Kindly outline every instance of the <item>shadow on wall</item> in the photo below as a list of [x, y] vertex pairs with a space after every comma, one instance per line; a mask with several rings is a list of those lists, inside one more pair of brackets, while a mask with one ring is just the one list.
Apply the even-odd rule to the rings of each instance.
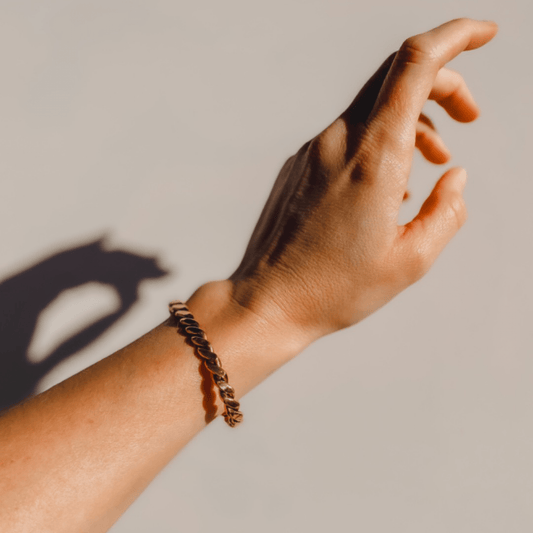
[[[87, 346], [105, 332], [131, 308], [138, 299], [138, 287], [143, 280], [163, 277], [168, 273], [159, 267], [155, 258], [141, 256], [125, 251], [108, 251], [102, 248], [104, 237], [94, 242], [54, 254], [22, 272], [0, 282], [0, 411], [13, 405], [34, 394], [39, 381], [54, 367]], [[28, 351], [40, 313], [65, 290], [83, 285], [90, 282], [96, 282], [108, 285], [116, 291], [120, 299], [120, 309], [97, 320], [73, 335], [60, 345], [44, 360], [38, 363], [29, 362]]]

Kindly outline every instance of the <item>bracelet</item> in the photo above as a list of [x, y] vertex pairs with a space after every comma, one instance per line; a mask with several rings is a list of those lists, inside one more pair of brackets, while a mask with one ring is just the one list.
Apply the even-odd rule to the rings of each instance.
[[185, 336], [195, 349], [195, 353], [212, 375], [213, 379], [219, 390], [219, 394], [225, 406], [225, 410], [223, 415], [226, 422], [232, 428], [242, 421], [243, 415], [239, 410], [240, 404], [235, 398], [235, 392], [232, 386], [228, 382], [228, 377], [226, 372], [222, 369], [221, 362], [208, 341], [205, 332], [200, 328], [198, 323], [184, 302], [177, 300], [169, 304], [169, 313], [176, 318], [178, 323], [178, 332]]

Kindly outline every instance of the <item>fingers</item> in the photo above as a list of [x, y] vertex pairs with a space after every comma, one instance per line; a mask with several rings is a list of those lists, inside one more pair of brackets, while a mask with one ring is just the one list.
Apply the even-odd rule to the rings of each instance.
[[462, 122], [470, 122], [476, 119], [479, 115], [479, 109], [462, 76], [458, 73], [450, 69], [444, 67], [439, 70], [428, 98], [435, 101], [446, 110], [449, 115], [456, 120]]
[[[364, 86], [344, 113], [322, 133], [321, 151], [330, 159], [337, 159], [337, 164], [342, 162], [336, 157], [340, 152], [344, 152], [344, 163], [350, 162], [358, 147], [360, 127], [364, 125], [373, 131], [374, 136], [385, 149], [387, 144], [394, 150], [403, 149], [403, 156], [411, 156], [415, 143], [427, 159], [438, 164], [446, 162], [451, 155], [437, 135], [418, 123], [423, 105], [428, 98], [436, 101], [455, 119], [465, 123], [474, 120], [479, 114], [479, 110], [463, 79], [458, 73], [444, 67], [445, 63], [464, 50], [469, 50], [481, 46], [495, 35], [497, 28], [496, 23], [462, 19], [457, 19], [444, 24], [428, 32], [407, 39], [399, 50], [388, 57]], [[405, 190], [405, 183], [401, 183], [398, 190]], [[342, 124], [342, 135], [339, 134], [338, 124]]]
[[427, 160], [435, 164], [443, 164], [450, 160], [451, 154], [449, 150], [438, 133], [432, 121], [425, 115], [421, 113], [416, 129], [416, 146]]
[[[475, 120], [479, 115], [479, 109], [462, 76], [453, 70], [443, 67], [438, 72], [428, 99], [435, 101], [448, 112], [451, 117], [461, 122], [469, 122]], [[369, 106], [373, 105], [376, 96], [376, 92], [381, 86], [383, 79], [391, 64], [395, 54], [392, 54], [383, 64], [360, 92], [347, 110], [343, 115], [345, 126], [343, 140], [347, 139], [347, 128], [357, 123], [364, 122], [369, 115]], [[432, 121], [425, 115], [421, 113], [417, 122], [415, 144], [427, 160], [436, 164], [443, 164], [450, 160], [451, 154], [436, 129]], [[346, 158], [349, 159], [351, 153], [346, 153]], [[338, 141], [338, 135], [336, 135], [334, 141]], [[348, 144], [344, 142], [339, 144]]]
[[[405, 41], [396, 55], [382, 86], [373, 109], [368, 118], [369, 127], [377, 138], [383, 139], [393, 150], [403, 150], [408, 153], [412, 152], [416, 125], [424, 104], [432, 92], [438, 74], [444, 65], [463, 51], [481, 47], [495, 36], [497, 29], [496, 23], [469, 19], [455, 19], [425, 33], [410, 38]], [[454, 91], [445, 96], [446, 90], [442, 92], [437, 89], [434, 95], [437, 98], [458, 116], [465, 116], [461, 105], [456, 109], [459, 100], [469, 99], [464, 90]], [[451, 86], [453, 76], [445, 72], [441, 77], [440, 84], [436, 87]]]
[[[438, 72], [428, 98], [435, 101], [446, 110], [451, 117], [460, 122], [471, 122], [479, 116], [479, 109], [462, 76], [458, 73], [443, 66]], [[437, 164], [442, 164], [448, 161], [451, 155], [448, 149], [437, 132], [431, 120], [421, 112], [416, 127], [415, 145], [430, 162]]]
[[465, 222], [467, 217], [466, 209], [462, 194], [466, 180], [466, 171], [458, 166], [446, 172], [437, 183], [416, 217], [407, 225], [399, 227], [399, 252], [401, 256], [400, 263], [409, 277], [411, 282], [415, 281], [425, 274], [446, 245]]

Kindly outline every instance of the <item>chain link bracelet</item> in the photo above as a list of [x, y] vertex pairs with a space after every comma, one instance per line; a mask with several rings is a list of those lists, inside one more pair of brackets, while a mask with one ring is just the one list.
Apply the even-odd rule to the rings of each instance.
[[198, 323], [186, 305], [177, 299], [169, 304], [169, 313], [176, 318], [178, 325], [178, 332], [185, 336], [194, 347], [195, 353], [212, 375], [214, 381], [219, 390], [219, 394], [225, 406], [225, 410], [223, 415], [226, 422], [230, 427], [234, 427], [243, 420], [243, 415], [239, 410], [240, 404], [235, 398], [235, 392], [232, 386], [228, 382], [228, 376], [221, 366], [221, 362], [208, 341], [205, 332], [200, 328]]

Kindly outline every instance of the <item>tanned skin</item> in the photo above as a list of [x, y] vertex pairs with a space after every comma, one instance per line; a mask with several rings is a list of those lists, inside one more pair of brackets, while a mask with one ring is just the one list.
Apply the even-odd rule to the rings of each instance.
[[[496, 23], [460, 18], [408, 39], [387, 59], [340, 117], [305, 145], [283, 166], [239, 268], [229, 279], [205, 284], [187, 302], [217, 352], [239, 398], [318, 338], [359, 322], [424, 275], [467, 218], [462, 193], [467, 175], [462, 168], [451, 168], [442, 175], [416, 217], [406, 225], [398, 225], [398, 212], [406, 191], [415, 147], [433, 164], [446, 163], [451, 155], [422, 109], [428, 98], [437, 101], [455, 121], [470, 122], [480, 113], [461, 76], [445, 66], [461, 52], [481, 47], [497, 34]], [[170, 319], [131, 344], [45, 392], [14, 407], [0, 417], [0, 523], [4, 532], [106, 532], [172, 457], [223, 409], [214, 395], [212, 408], [206, 409], [206, 382], [191, 348], [178, 334]]]

